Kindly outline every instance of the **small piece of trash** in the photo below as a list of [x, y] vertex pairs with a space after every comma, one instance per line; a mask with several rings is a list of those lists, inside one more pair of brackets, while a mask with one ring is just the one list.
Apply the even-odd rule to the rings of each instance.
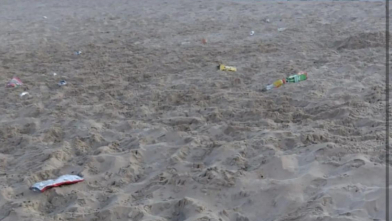
[[76, 51], [75, 54], [77, 55], [79, 55], [83, 52], [81, 51]]
[[277, 80], [271, 84], [268, 85], [261, 90], [263, 92], [268, 91], [274, 88], [278, 88], [283, 85], [287, 83], [296, 83], [307, 80], [308, 78], [307, 72], [302, 71], [298, 72], [298, 73], [285, 78], [286, 79], [281, 79]]
[[237, 68], [232, 66], [227, 66], [222, 64], [218, 66], [218, 69], [222, 71], [231, 71], [236, 72], [237, 70]]
[[84, 181], [84, 178], [81, 177], [77, 175], [63, 175], [61, 176], [55, 180], [47, 180], [36, 183], [30, 187], [30, 190], [37, 192], [43, 192], [48, 189], [55, 187], [60, 187], [58, 186], [73, 184]]
[[29, 95], [29, 92], [22, 92], [20, 95], [20, 97], [24, 97], [25, 95]]
[[47, 19], [47, 16], [43, 16], [44, 19]]
[[283, 85], [286, 84], [286, 79], [280, 79], [278, 80], [277, 80], [271, 84], [268, 85], [261, 90], [263, 92], [269, 91], [270, 90], [274, 88], [278, 88]]
[[59, 86], [63, 86], [67, 84], [68, 83], [64, 80], [61, 80], [58, 84]]
[[53, 73], [53, 76], [57, 76], [57, 73]]
[[278, 31], [281, 32], [287, 29], [285, 28], [278, 28]]
[[253, 31], [250, 31], [249, 35], [252, 36], [256, 33], [252, 30]]
[[207, 41], [204, 37], [202, 40], [203, 45], [204, 44], [208, 43], [207, 42]]
[[17, 77], [13, 77], [7, 84], [7, 87], [17, 87], [23, 85], [22, 81], [18, 78]]

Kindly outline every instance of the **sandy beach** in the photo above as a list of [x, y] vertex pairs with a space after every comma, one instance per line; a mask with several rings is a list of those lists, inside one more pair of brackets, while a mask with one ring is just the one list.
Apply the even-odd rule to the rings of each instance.
[[[280, 2], [209, 0], [115, 0], [53, 1], [2, 0], [0, 6], [0, 111], [0, 221], [128, 221], [366, 221], [385, 220], [385, 2]], [[65, 173], [84, 176], [85, 182], [51, 189], [41, 193], [32, 192], [29, 187], [39, 181], [57, 178]], [[307, 71], [309, 80], [262, 92], [262, 87], [299, 71]], [[6, 89], [7, 83], [14, 75], [23, 80], [23, 86]], [[218, 64], [236, 66], [237, 72], [217, 71]], [[68, 83], [63, 86], [57, 85], [62, 79]]]

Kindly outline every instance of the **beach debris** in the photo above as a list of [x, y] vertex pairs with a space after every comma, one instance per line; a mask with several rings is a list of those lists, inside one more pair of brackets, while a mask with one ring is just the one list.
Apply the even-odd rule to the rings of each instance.
[[53, 73], [53, 76], [57, 76], [57, 73]]
[[265, 22], [270, 23], [270, 19], [266, 19]]
[[302, 71], [297, 74], [293, 75], [291, 75], [288, 77], [284, 79], [281, 79], [277, 80], [271, 84], [267, 85], [266, 87], [262, 89], [262, 92], [268, 91], [274, 88], [278, 88], [283, 85], [287, 83], [296, 83], [302, 81], [307, 80], [307, 72], [304, 72]]
[[301, 71], [298, 74], [292, 75], [286, 78], [286, 82], [289, 83], [296, 83], [302, 81], [307, 80], [307, 72]]
[[44, 19], [47, 19], [47, 16], [43, 16]]
[[256, 33], [252, 30], [253, 31], [250, 31], [249, 35], [252, 36]]
[[277, 80], [271, 84], [267, 85], [266, 87], [262, 89], [262, 92], [268, 91], [274, 88], [278, 88], [286, 83], [286, 80], [284, 79], [280, 79], [278, 80]]
[[29, 92], [22, 92], [20, 95], [20, 97], [25, 97], [23, 96], [29, 95]]
[[232, 66], [227, 66], [222, 64], [218, 66], [218, 69], [222, 71], [231, 71], [236, 72], [237, 70], [237, 68]]
[[204, 37], [202, 40], [203, 45], [204, 44], [208, 43], [207, 42], [207, 41]]
[[48, 189], [55, 187], [58, 187], [64, 185], [68, 185], [73, 184], [84, 181], [84, 178], [81, 177], [77, 175], [63, 175], [54, 180], [47, 180], [36, 183], [30, 187], [30, 190], [37, 192], [43, 192]]
[[75, 55], [79, 55], [82, 54], [82, 51], [77, 51], [76, 50]]
[[17, 77], [13, 77], [7, 84], [7, 87], [17, 87], [23, 85], [22, 81]]
[[286, 30], [288, 28], [278, 28], [278, 31], [281, 32]]
[[59, 86], [63, 86], [67, 85], [67, 82], [65, 80], [61, 80], [58, 84]]

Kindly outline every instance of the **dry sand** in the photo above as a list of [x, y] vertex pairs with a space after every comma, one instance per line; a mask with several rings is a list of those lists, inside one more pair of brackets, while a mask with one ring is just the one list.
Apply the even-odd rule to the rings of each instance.
[[[3, 86], [16, 74], [26, 84], [16, 89], [0, 87], [0, 221], [31, 220], [62, 220], [205, 221], [340, 220], [384, 220], [385, 212], [384, 115], [385, 41], [384, 2], [273, 2], [206, 0], [146, 0], [140, 1], [110, 0], [59, 1], [1, 0], [0, 8], [0, 81]], [[82, 174], [86, 182], [37, 193], [28, 190], [29, 186], [38, 181], [55, 178], [64, 174]], [[260, 93], [262, 86], [301, 69], [309, 73], [309, 81], [284, 86], [268, 93]], [[218, 72], [215, 67], [221, 63], [236, 66], [239, 72]], [[65, 79], [69, 84], [61, 88], [56, 84]], [[22, 91], [28, 91], [30, 96], [18, 97]], [[81, 55], [73, 54], [80, 49]]]

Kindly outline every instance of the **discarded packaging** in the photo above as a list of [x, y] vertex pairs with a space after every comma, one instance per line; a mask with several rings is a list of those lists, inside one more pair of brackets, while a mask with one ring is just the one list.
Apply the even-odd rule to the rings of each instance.
[[77, 55], [79, 55], [83, 52], [81, 51], [76, 51], [75, 54]]
[[280, 79], [271, 84], [266, 86], [266, 87], [262, 89], [263, 92], [266, 91], [270, 90], [274, 88], [277, 88], [281, 86], [286, 83], [286, 80], [284, 79]]
[[57, 73], [53, 73], [53, 76], [57, 76]]
[[59, 86], [63, 86], [67, 84], [68, 83], [64, 80], [61, 80], [58, 84]]
[[218, 69], [222, 71], [231, 71], [236, 72], [237, 70], [237, 68], [232, 66], [227, 66], [222, 64], [218, 66]]
[[84, 181], [84, 178], [81, 177], [76, 175], [64, 175], [62, 176], [61, 176], [55, 180], [49, 180], [43, 181], [36, 183], [30, 187], [30, 190], [37, 192], [43, 192], [48, 189], [55, 187], [60, 187], [58, 186], [73, 184]]
[[7, 87], [17, 87], [23, 85], [22, 81], [18, 78], [16, 77], [14, 77], [8, 82]]
[[286, 82], [291, 83], [296, 83], [302, 81], [307, 80], [307, 73], [302, 71], [297, 74], [295, 75], [292, 75], [286, 78]]
[[204, 37], [202, 40], [203, 45], [204, 44], [208, 43], [207, 42], [207, 41]]
[[278, 28], [278, 31], [281, 32], [286, 30], [286, 28]]
[[24, 97], [25, 95], [29, 95], [29, 92], [22, 92], [20, 95], [20, 97]]
[[302, 71], [297, 74], [293, 75], [290, 76], [285, 79], [280, 79], [276, 81], [272, 84], [268, 85], [264, 88], [261, 90], [264, 92], [270, 90], [274, 88], [277, 88], [287, 83], [296, 83], [302, 81], [307, 80], [307, 72], [304, 72]]
[[250, 36], [252, 36], [256, 33], [253, 31], [254, 30], [250, 31], [249, 35], [250, 33]]

